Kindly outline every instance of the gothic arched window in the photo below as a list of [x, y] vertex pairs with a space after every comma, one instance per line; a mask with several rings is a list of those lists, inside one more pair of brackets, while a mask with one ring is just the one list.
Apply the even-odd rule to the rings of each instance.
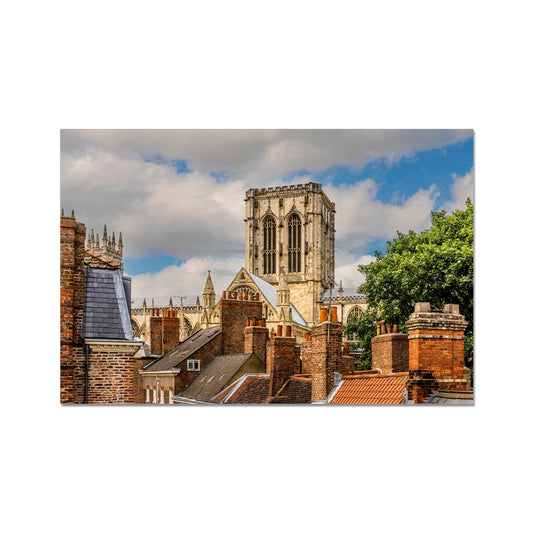
[[276, 224], [274, 218], [268, 215], [264, 220], [263, 225], [263, 235], [264, 239], [263, 252], [263, 274], [274, 274], [276, 271]]
[[301, 272], [301, 226], [302, 226], [300, 217], [296, 214], [292, 214], [289, 219], [288, 226], [288, 273]]
[[[347, 318], [347, 324], [349, 324], [355, 320], [361, 318], [363, 315], [363, 311], [360, 307], [356, 306], [350, 310], [350, 311]], [[358, 339], [356, 333], [350, 333], [346, 335], [346, 340], [349, 341], [356, 342]]]

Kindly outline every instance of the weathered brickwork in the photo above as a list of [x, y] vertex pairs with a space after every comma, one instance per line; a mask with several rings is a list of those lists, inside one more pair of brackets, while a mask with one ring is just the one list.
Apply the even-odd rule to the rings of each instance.
[[263, 302], [256, 300], [250, 300], [238, 299], [243, 297], [242, 293], [228, 293], [224, 292], [223, 297], [219, 302], [221, 335], [222, 335], [222, 350], [224, 354], [234, 354], [245, 353], [244, 346], [244, 330], [247, 325], [247, 319], [249, 318], [257, 320], [262, 318], [263, 308]]
[[155, 355], [163, 355], [178, 345], [180, 337], [180, 319], [176, 316], [168, 316], [168, 311], [166, 308], [163, 316], [151, 316], [149, 321], [151, 346], [151, 353]]
[[[415, 395], [411, 390], [415, 390], [416, 386], [415, 380], [429, 380], [429, 372], [437, 382], [439, 390], [469, 390], [470, 386], [469, 380], [465, 379], [464, 350], [464, 334], [467, 324], [463, 315], [459, 315], [459, 306], [455, 304], [447, 304], [442, 312], [432, 311], [429, 303], [422, 302], [415, 305], [415, 311], [406, 323], [409, 331], [409, 370], [415, 372], [410, 379], [410, 395]], [[417, 396], [419, 401], [431, 387], [419, 385], [418, 389], [424, 391]], [[424, 373], [424, 378], [420, 377], [417, 373]]]
[[76, 390], [76, 376], [80, 371], [79, 365], [83, 355], [83, 342], [81, 336], [81, 327], [83, 314], [84, 288], [84, 254], [85, 226], [71, 217], [62, 216], [60, 222], [60, 399], [61, 403], [71, 403], [79, 400]]
[[253, 325], [245, 328], [244, 333], [244, 353], [254, 353], [266, 366], [266, 344], [269, 337], [269, 332], [268, 328], [261, 326]]
[[405, 372], [409, 371], [409, 342], [407, 334], [397, 333], [388, 333], [374, 337], [371, 342], [372, 346], [372, 369], [379, 369], [382, 373]]
[[334, 385], [334, 372], [342, 373], [345, 369], [346, 364], [342, 359], [342, 326], [340, 322], [323, 322], [311, 330], [311, 340], [302, 344], [302, 373], [311, 375], [312, 385], [312, 401], [324, 401]]
[[103, 404], [129, 404], [134, 403], [134, 377], [135, 361], [134, 356], [139, 348], [139, 343], [105, 343], [101, 342], [95, 343], [87, 342], [90, 349], [89, 358], [88, 387], [87, 399], [88, 403]]
[[298, 353], [296, 349], [296, 339], [293, 337], [283, 337], [273, 336], [267, 343], [267, 360], [266, 371], [270, 376], [269, 396], [273, 397], [278, 393], [290, 376], [294, 375], [297, 363]]

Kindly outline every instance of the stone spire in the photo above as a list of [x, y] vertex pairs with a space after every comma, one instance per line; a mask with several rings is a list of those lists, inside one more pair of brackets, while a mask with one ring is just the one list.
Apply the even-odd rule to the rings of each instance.
[[102, 241], [102, 250], [105, 254], [107, 252], [108, 244], [108, 242], [107, 229], [105, 224], [104, 227]]
[[169, 308], [172, 312], [173, 309], [173, 306], [172, 297], [170, 297], [169, 302]]
[[207, 309], [212, 309], [215, 304], [215, 292], [214, 288], [210, 274], [209, 270], [208, 273], [203, 293], [203, 307]]
[[290, 305], [290, 292], [285, 273], [283, 268], [280, 268], [279, 283], [277, 289], [277, 300], [276, 305], [278, 316], [278, 320], [281, 322], [292, 322], [292, 311]]
[[118, 251], [120, 255], [120, 256], [122, 260], [123, 250], [123, 245], [122, 234], [120, 231], [119, 236], [118, 247]]
[[184, 340], [187, 336], [187, 333], [184, 313], [183, 298], [182, 296], [181, 299], [179, 313], [179, 318], [180, 340]]
[[339, 283], [339, 301], [342, 301], [343, 297], [343, 293], [342, 280], [340, 280]]

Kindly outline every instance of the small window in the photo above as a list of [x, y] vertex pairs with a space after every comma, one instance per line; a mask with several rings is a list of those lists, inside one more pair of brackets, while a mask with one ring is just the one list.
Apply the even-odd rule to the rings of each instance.
[[187, 363], [187, 370], [190, 371], [199, 371], [200, 369], [200, 360], [188, 360]]

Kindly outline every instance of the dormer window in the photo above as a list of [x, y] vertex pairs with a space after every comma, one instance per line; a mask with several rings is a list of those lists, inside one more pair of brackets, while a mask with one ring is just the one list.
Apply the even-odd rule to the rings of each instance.
[[187, 370], [190, 371], [199, 371], [200, 369], [200, 360], [192, 360], [192, 359], [187, 361]]

